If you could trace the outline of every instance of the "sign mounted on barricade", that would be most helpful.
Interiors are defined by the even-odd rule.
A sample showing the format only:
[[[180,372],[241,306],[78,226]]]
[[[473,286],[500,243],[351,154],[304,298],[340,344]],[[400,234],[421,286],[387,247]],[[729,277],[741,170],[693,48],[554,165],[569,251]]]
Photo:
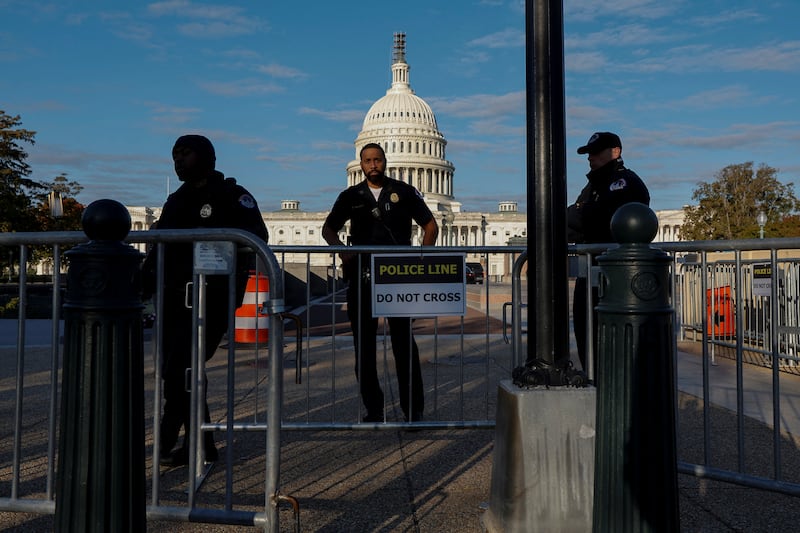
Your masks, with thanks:
[[[193,254],[194,271],[199,274],[231,274],[233,270],[234,257],[236,252],[235,246],[233,242],[225,241],[199,241],[194,243]]]
[[[764,263],[762,264],[753,264],[752,269],[752,278],[753,294],[756,296],[761,296],[770,297],[772,290],[772,265],[769,263]]]
[[[444,315],[457,315],[462,316],[466,314],[465,254],[434,254],[421,255],[409,254],[374,254],[371,259],[372,309],[374,317],[428,317]]]

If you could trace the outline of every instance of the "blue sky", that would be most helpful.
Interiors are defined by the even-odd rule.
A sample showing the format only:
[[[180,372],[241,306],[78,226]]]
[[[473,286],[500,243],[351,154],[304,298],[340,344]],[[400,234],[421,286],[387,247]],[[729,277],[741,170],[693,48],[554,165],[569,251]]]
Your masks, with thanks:
[[[0,110],[21,116],[22,127],[36,131],[36,145],[27,149],[34,178],[48,181],[63,172],[86,187],[77,199],[84,203],[110,197],[129,205],[160,205],[178,183],[172,171],[170,151],[177,135],[202,132],[216,144],[218,168],[250,189],[264,211],[278,210],[282,199],[300,200],[303,211],[325,211],[346,184],[345,166],[356,156],[353,144],[368,109],[390,87],[393,32],[406,32],[411,87],[430,104],[448,144],[446,157],[455,164],[455,193],[466,211],[495,211],[499,201],[514,200],[526,209],[524,1],[491,0],[372,2],[301,1],[297,2],[167,0],[162,2],[36,1],[0,0]],[[622,136],[625,163],[642,176],[650,188],[654,209],[672,209],[691,202],[692,190],[727,165],[751,161],[777,167],[781,181],[798,183],[800,131],[800,32],[800,3],[795,0],[618,0],[612,8],[594,0],[564,0],[568,201],[584,186],[587,161],[574,152],[596,130],[613,130]]]

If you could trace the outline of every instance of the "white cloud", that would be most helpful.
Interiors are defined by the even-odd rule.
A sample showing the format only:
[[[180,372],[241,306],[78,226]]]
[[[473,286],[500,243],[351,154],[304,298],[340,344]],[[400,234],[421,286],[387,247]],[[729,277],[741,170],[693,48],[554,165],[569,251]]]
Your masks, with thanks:
[[[285,88],[273,83],[266,83],[258,80],[248,79],[225,82],[203,82],[199,84],[201,88],[213,94],[238,97],[242,96],[259,95],[283,92]]]
[[[703,27],[717,27],[731,22],[738,23],[742,21],[753,22],[759,22],[767,19],[754,9],[739,9],[720,12],[713,15],[693,17],[688,20],[690,24]]]
[[[272,64],[259,66],[256,70],[259,72],[267,74],[277,78],[287,78],[296,79],[308,77],[308,74],[298,69],[274,63],[270,63]]]
[[[514,28],[507,28],[507,29],[497,32],[469,41],[467,44],[472,46],[490,48],[513,48],[525,46],[525,31]]]
[[[685,4],[685,0],[674,0],[670,2],[664,2],[660,0],[618,0],[611,6],[604,3],[599,3],[595,0],[564,0],[564,17],[578,21],[595,21],[602,18],[617,20],[621,17],[631,20],[637,18],[652,20],[665,17],[676,12]]]
[[[496,117],[500,115],[519,115],[522,110],[524,114],[525,104],[525,91],[518,91],[500,95],[478,94],[454,98],[450,97],[429,97],[425,100],[435,109],[437,114],[443,113],[459,117]]]
[[[364,113],[363,109],[351,109],[331,111],[326,111],[308,107],[302,107],[297,111],[302,115],[309,115],[318,116],[330,121],[341,122],[357,122],[359,125],[363,122],[365,113]]]
[[[718,148],[733,149],[739,147],[750,147],[765,143],[774,143],[777,138],[797,137],[800,132],[800,122],[775,122],[760,124],[732,124],[726,129],[717,134],[704,136],[696,135],[692,136],[676,137],[673,141],[674,145],[700,148]]]
[[[565,50],[582,49],[596,50],[600,49],[627,48],[633,46],[640,48],[649,44],[673,42],[679,39],[675,32],[645,24],[635,23],[636,24],[615,25],[600,31],[584,34],[572,34],[565,37]]]
[[[155,122],[169,125],[176,124],[185,124],[190,122],[202,113],[202,109],[195,107],[186,107],[172,106],[155,102],[145,102],[145,106],[149,108]]]
[[[609,66],[610,62],[605,55],[599,52],[589,52],[569,53],[565,55],[565,69],[568,74],[595,72],[604,70]]]
[[[648,102],[638,107],[642,109],[661,109],[665,108],[678,110],[695,109],[705,109],[746,105],[764,100],[764,96],[755,94],[744,86],[739,84],[720,87],[691,94],[683,98]]]
[[[196,38],[211,38],[230,37],[251,34],[259,30],[268,30],[266,23],[256,17],[247,14],[243,8],[234,6],[194,3],[187,0],[168,0],[163,2],[150,3],[147,7],[148,13],[157,17],[170,16],[191,20],[191,22],[177,24],[177,30],[183,35]]]
[[[660,55],[629,63],[622,63],[617,66],[620,70],[644,72],[674,72],[678,73],[697,72],[736,72],[743,71],[756,72],[761,71],[794,72],[800,71],[800,41],[786,41],[769,43],[751,47],[716,47],[709,44],[691,45],[673,48]]]

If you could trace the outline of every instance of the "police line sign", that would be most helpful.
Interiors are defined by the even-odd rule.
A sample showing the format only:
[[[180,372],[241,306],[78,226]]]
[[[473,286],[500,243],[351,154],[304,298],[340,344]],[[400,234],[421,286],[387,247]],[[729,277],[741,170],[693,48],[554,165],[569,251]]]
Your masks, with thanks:
[[[761,264],[753,264],[752,271],[752,278],[753,294],[757,296],[762,296],[767,297],[771,296],[772,288],[772,265],[769,263],[765,263]]]
[[[429,317],[443,315],[466,315],[465,254],[404,254],[400,255],[386,254],[374,254],[371,260],[372,305],[373,317]]]

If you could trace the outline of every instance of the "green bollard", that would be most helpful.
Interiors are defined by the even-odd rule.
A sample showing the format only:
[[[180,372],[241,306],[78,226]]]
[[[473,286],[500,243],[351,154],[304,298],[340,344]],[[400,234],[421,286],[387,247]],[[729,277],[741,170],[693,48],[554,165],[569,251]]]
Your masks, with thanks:
[[[90,242],[79,245],[64,254],[70,263],[63,309],[65,325],[59,453],[56,480],[56,503],[55,530],[59,532],[146,532],[144,434],[143,337],[140,267],[142,253],[122,242],[131,228],[131,217],[123,205],[113,200],[99,200],[87,206],[82,219],[83,228]]]
[[[669,302],[671,260],[667,253],[649,246],[658,229],[658,219],[649,207],[640,203],[629,203],[618,209],[611,221],[612,234],[621,245],[598,257],[601,273],[598,313],[599,343],[597,383],[597,427],[595,457],[593,531],[615,533],[638,532],[674,532],[680,529],[679,520],[676,459],[674,341],[673,310]]]

